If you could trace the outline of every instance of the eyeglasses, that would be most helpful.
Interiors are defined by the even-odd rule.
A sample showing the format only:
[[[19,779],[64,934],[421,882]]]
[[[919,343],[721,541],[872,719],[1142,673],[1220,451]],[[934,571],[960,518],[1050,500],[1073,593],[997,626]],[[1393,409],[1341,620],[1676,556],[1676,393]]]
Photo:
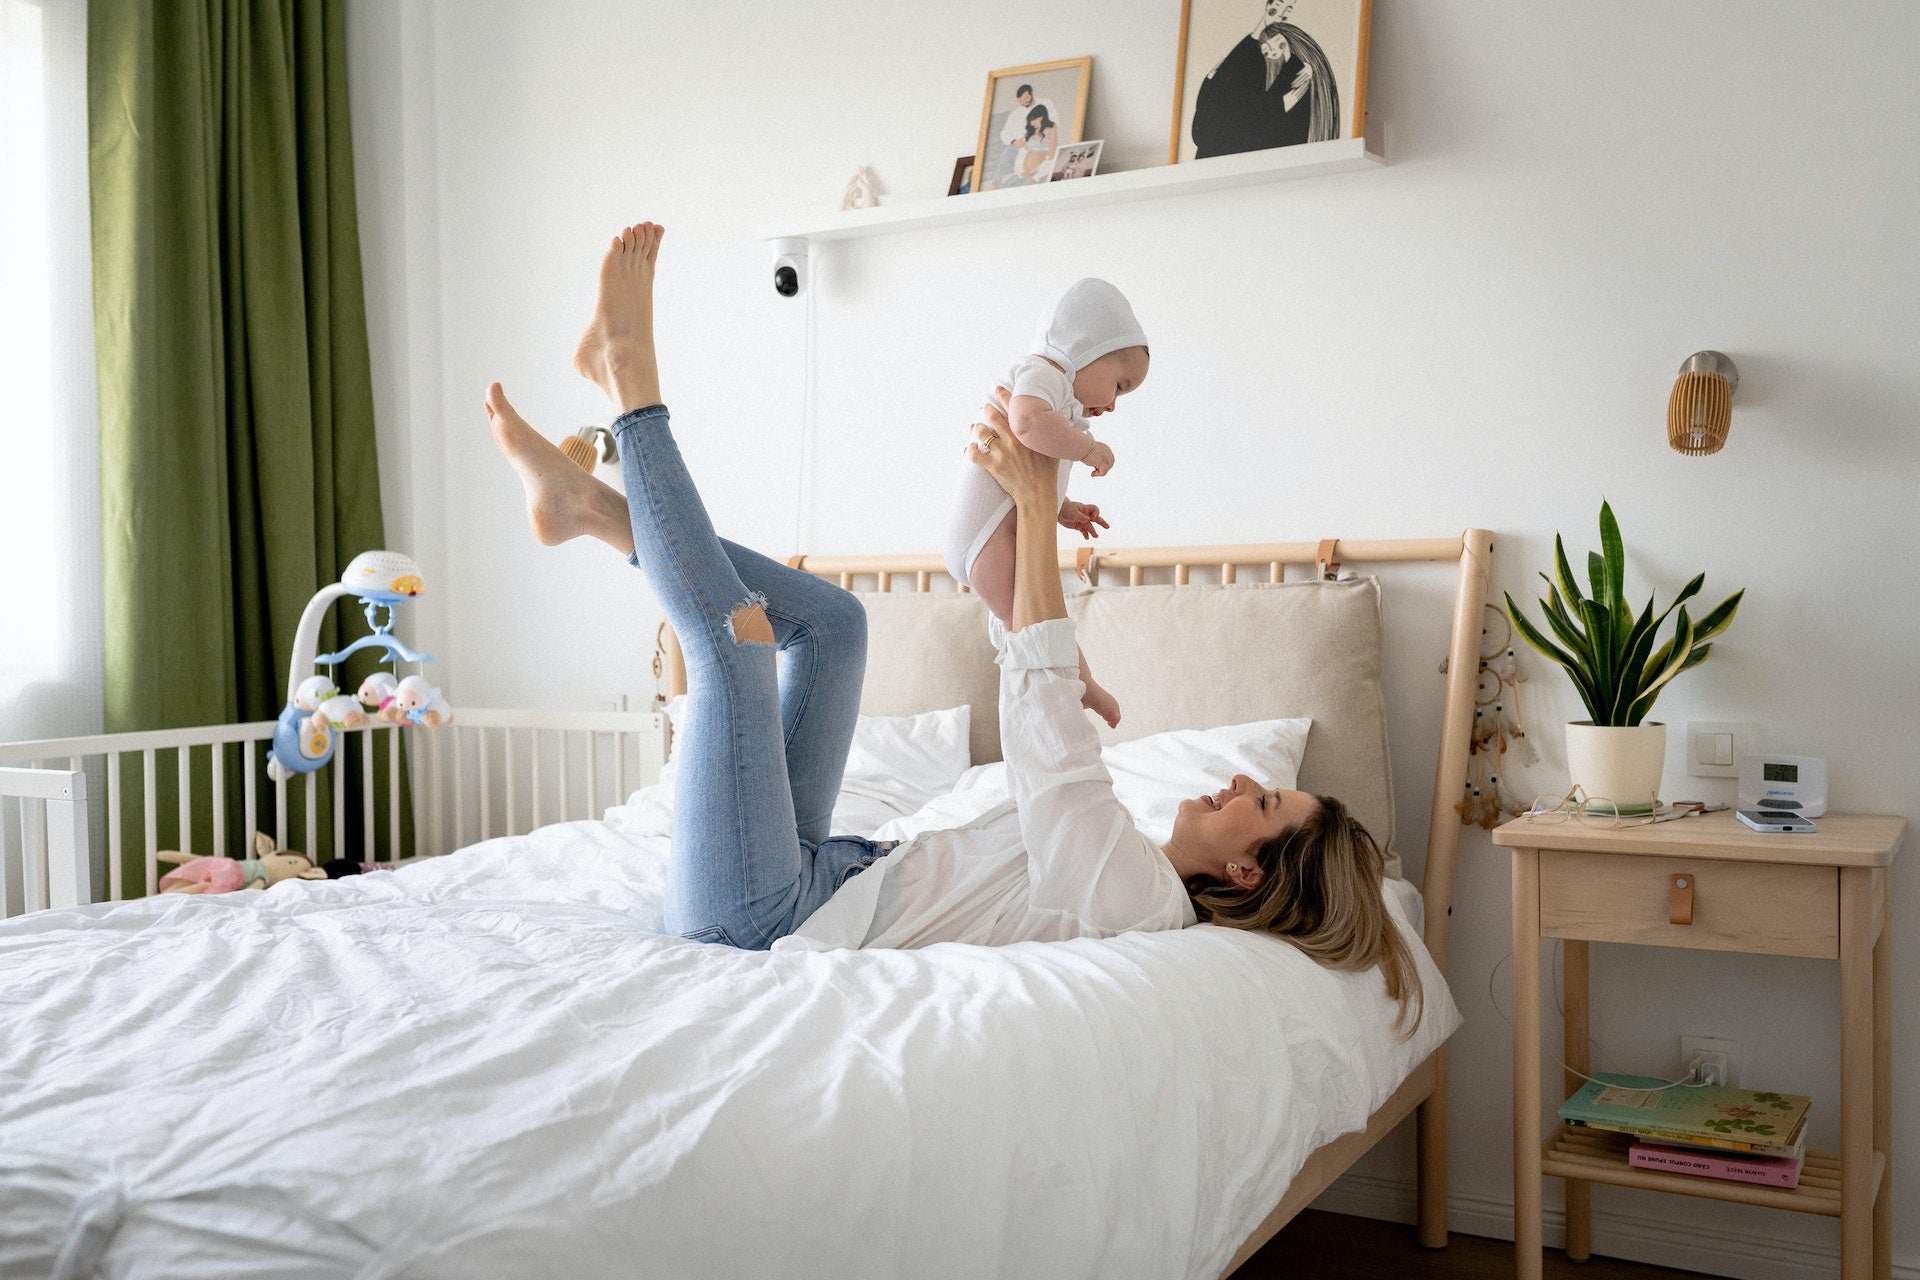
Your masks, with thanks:
[[[1536,798],[1523,815],[1525,821],[1543,824],[1550,824],[1574,820],[1594,829],[1611,829],[1634,822],[1646,822],[1646,816],[1623,814],[1619,805],[1609,798],[1588,796],[1582,787],[1576,785],[1563,796],[1543,795]],[[1657,793],[1651,793],[1647,815],[1659,814],[1661,806]]]

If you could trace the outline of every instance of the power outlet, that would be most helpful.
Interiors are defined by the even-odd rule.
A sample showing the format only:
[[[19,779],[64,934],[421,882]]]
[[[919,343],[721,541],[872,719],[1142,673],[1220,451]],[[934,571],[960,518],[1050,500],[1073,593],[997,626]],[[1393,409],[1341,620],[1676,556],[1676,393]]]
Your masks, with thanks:
[[[1694,1063],[1699,1063],[1707,1083],[1731,1088],[1737,1084],[1736,1060],[1738,1049],[1738,1043],[1728,1039],[1698,1035],[1685,1035],[1680,1038],[1680,1074],[1684,1076]]]

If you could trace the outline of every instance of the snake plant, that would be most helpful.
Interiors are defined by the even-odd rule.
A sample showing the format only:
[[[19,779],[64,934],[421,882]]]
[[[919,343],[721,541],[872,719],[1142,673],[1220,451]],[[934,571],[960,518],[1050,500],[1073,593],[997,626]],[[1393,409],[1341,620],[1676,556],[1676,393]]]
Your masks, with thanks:
[[[1599,517],[1602,551],[1588,553],[1588,595],[1583,596],[1568,560],[1561,536],[1555,535],[1555,578],[1542,573],[1550,591],[1541,601],[1552,639],[1524,616],[1510,593],[1505,594],[1506,611],[1515,628],[1534,649],[1566,668],[1596,726],[1627,727],[1640,725],[1667,684],[1679,674],[1703,663],[1712,651],[1711,640],[1727,629],[1745,592],[1738,591],[1696,621],[1684,605],[1702,590],[1705,573],[1696,575],[1657,616],[1652,595],[1637,616],[1627,602],[1624,589],[1625,554],[1619,527],[1610,506],[1603,501]],[[1656,634],[1677,608],[1675,630],[1666,643],[1655,649]]]

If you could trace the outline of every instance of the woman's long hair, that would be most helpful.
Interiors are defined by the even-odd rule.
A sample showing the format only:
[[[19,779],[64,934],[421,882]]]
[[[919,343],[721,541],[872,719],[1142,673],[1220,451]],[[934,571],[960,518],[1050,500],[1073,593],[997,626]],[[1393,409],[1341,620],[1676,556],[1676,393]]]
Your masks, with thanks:
[[[1356,971],[1378,966],[1384,978],[1387,994],[1401,1005],[1395,1026],[1408,1036],[1418,1025],[1423,1007],[1423,991],[1417,965],[1386,906],[1382,889],[1385,864],[1383,852],[1362,824],[1336,798],[1319,795],[1316,812],[1292,830],[1261,845],[1254,856],[1264,875],[1252,891],[1206,876],[1191,876],[1185,884],[1200,921],[1220,926],[1265,931],[1285,938],[1316,962],[1335,969]]]
[[[1029,110],[1026,119],[1026,130],[1025,137],[1029,139],[1033,138],[1038,130],[1053,127],[1055,123],[1043,105],[1037,105]]]
[[[1342,136],[1338,88],[1328,59],[1316,41],[1302,29],[1289,23],[1276,22],[1263,29],[1259,38],[1263,43],[1275,33],[1284,34],[1297,58],[1313,70],[1306,98],[1310,114],[1306,141],[1312,142],[1336,139]]]

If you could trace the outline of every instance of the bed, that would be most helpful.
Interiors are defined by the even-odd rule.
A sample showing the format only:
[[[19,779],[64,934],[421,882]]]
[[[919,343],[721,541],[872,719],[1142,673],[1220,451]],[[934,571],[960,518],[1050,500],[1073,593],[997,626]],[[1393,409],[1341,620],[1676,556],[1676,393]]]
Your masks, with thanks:
[[[0,1274],[257,1276],[838,1275],[1218,1276],[1227,1273],[1386,1132],[1419,1109],[1422,1240],[1445,1243],[1444,1041],[1458,1023],[1443,977],[1452,867],[1489,538],[1472,530],[1459,539],[1120,552],[1076,565],[1090,582],[1122,573],[1129,585],[1074,598],[1090,660],[1132,694],[1115,747],[1141,735],[1282,714],[1312,717],[1300,785],[1343,794],[1376,832],[1393,830],[1379,682],[1378,591],[1370,579],[1335,579],[1335,560],[1444,560],[1458,567],[1434,805],[1421,889],[1396,879],[1388,899],[1419,954],[1428,1007],[1412,1035],[1399,1037],[1377,975],[1326,972],[1277,941],[1213,928],[990,949],[943,945],[916,952],[739,953],[657,934],[668,819],[658,783],[596,820],[545,825],[391,873],[188,902],[150,899],[40,911],[0,925]],[[995,757],[977,600],[934,586],[935,560],[803,561],[802,568],[875,588],[868,713],[889,717],[970,703],[975,761]],[[1206,681],[1199,697],[1154,697],[1174,660],[1244,668],[1239,682]],[[1278,642],[1288,628],[1314,633],[1316,649]],[[1233,583],[1248,564],[1268,568],[1267,584]],[[1312,579],[1283,584],[1284,564],[1304,562]],[[1190,565],[1214,565],[1216,583],[1190,583]],[[1371,650],[1351,629],[1372,611]]]

